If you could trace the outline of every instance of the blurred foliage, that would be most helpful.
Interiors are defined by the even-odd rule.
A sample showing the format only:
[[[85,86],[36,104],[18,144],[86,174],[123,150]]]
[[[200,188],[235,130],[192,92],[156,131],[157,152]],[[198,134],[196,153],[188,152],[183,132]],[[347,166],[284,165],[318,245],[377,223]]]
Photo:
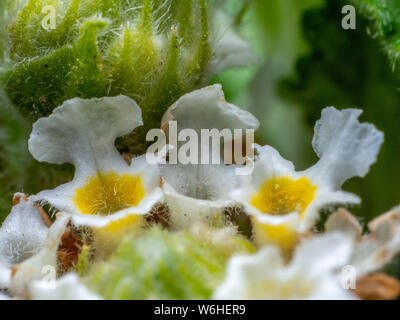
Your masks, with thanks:
[[[122,242],[116,254],[106,262],[95,266],[86,280],[90,288],[107,299],[137,300],[154,299],[209,299],[213,291],[223,279],[227,262],[233,253],[248,253],[253,251],[252,245],[245,239],[237,236],[217,242],[197,237],[189,233],[173,233],[156,228],[152,228],[143,235],[137,238],[129,237]]]
[[[398,71],[400,55],[400,2],[397,0],[351,0],[359,8],[359,12],[367,18],[370,22],[368,31],[370,36],[377,39],[381,44],[390,61],[393,70]]]
[[[354,179],[345,184],[345,189],[360,195],[363,201],[362,207],[356,211],[364,219],[368,220],[398,204],[400,197],[400,170],[398,166],[398,160],[400,156],[400,135],[396,124],[400,121],[400,93],[397,88],[399,84],[398,78],[392,73],[387,60],[380,50],[379,44],[369,38],[366,31],[367,21],[359,16],[357,20],[357,30],[342,30],[341,25],[342,14],[341,9],[345,3],[335,0],[327,0],[324,6],[311,9],[305,12],[303,18],[304,35],[312,49],[310,53],[301,57],[297,62],[296,73],[293,77],[283,81],[281,93],[282,97],[289,98],[303,106],[306,115],[306,119],[311,128],[320,116],[320,110],[329,105],[333,105],[339,108],[355,107],[364,109],[363,120],[374,124],[385,133],[385,141],[377,163],[372,168],[366,179]]]

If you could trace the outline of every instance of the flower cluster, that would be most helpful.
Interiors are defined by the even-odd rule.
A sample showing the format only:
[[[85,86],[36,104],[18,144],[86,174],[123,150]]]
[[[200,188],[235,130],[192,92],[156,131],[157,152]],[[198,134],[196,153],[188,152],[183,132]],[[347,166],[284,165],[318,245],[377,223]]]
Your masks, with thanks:
[[[211,41],[207,0],[173,2],[142,0],[139,7],[132,6],[134,1],[118,2],[120,7],[97,1],[53,1],[61,12],[59,26],[63,32],[49,32],[41,39],[37,38],[40,1],[28,0],[21,8],[10,6],[8,10],[19,13],[9,25],[9,61],[19,62],[6,73],[7,92],[13,102],[23,110],[28,104],[36,120],[28,144],[30,154],[38,161],[55,165],[70,164],[76,168],[72,180],[51,190],[45,190],[33,195],[15,193],[12,210],[0,228],[0,298],[55,299],[212,299],[321,299],[394,298],[400,294],[400,283],[383,273],[377,273],[400,252],[400,209],[396,208],[370,222],[365,233],[356,218],[344,208],[361,203],[360,197],[342,190],[343,183],[354,177],[364,178],[376,160],[384,139],[383,134],[371,124],[359,122],[362,110],[325,108],[315,126],[312,146],[320,161],[307,170],[298,171],[271,146],[245,145],[255,155],[250,161],[254,169],[247,175],[236,174],[247,164],[193,164],[173,163],[170,145],[152,156],[159,162],[148,162],[149,151],[139,154],[146,142],[137,140],[144,135],[136,135],[132,143],[134,153],[123,154],[116,146],[118,139],[155,126],[165,132],[174,121],[179,130],[190,129],[199,136],[204,129],[225,130],[229,132],[257,130],[261,124],[252,114],[226,101],[222,86],[218,84],[201,88],[213,74],[229,67],[254,62],[250,46],[230,31],[218,42]],[[57,71],[53,87],[39,88],[34,94],[23,90],[36,87],[22,83],[29,80],[40,86],[49,82],[49,73],[38,72],[42,67],[54,71],[62,60],[65,67]],[[111,13],[115,20],[89,16],[100,3],[103,11]],[[323,209],[332,211],[321,232],[316,227]],[[98,31],[111,24],[114,34],[98,35]],[[135,23],[123,25],[119,19],[124,13]],[[81,20],[79,27],[71,19]],[[200,149],[196,156],[205,156]],[[198,24],[191,20],[200,17]]]
[[[306,171],[296,172],[292,163],[284,159],[272,147],[255,145],[256,153],[253,173],[248,176],[235,176],[236,165],[149,164],[144,156],[124,159],[115,148],[115,138],[128,134],[143,123],[140,108],[135,101],[125,96],[87,100],[78,98],[67,101],[48,117],[40,119],[34,124],[29,143],[29,150],[37,160],[55,164],[71,163],[76,167],[73,180],[52,190],[47,190],[28,197],[19,193],[15,197],[13,210],[0,229],[1,257],[1,286],[14,296],[38,298],[51,297],[99,298],[98,294],[91,293],[77,275],[90,274],[90,263],[108,260],[125,236],[136,234],[138,238],[148,226],[161,221],[170,234],[188,233],[214,239],[208,242],[210,248],[229,238],[241,238],[230,213],[234,209],[249,217],[253,235],[248,244],[256,254],[233,255],[239,251],[232,249],[227,258],[227,273],[215,285],[214,298],[228,299],[293,298],[356,298],[354,294],[342,287],[340,281],[340,267],[353,265],[359,278],[380,269],[400,251],[400,211],[396,209],[369,224],[370,235],[363,236],[355,218],[343,210],[332,215],[326,223],[326,235],[312,233],[321,209],[328,206],[357,204],[360,200],[357,196],[342,191],[341,186],[348,178],[365,176],[375,161],[384,136],[374,126],[357,121],[362,111],[350,109],[341,111],[331,107],[323,110],[321,120],[316,124],[313,146],[320,159],[318,163]],[[179,99],[167,112],[165,119],[174,119],[183,128],[199,129],[211,126],[233,129],[258,129],[259,122],[252,115],[226,102],[220,85],[214,85],[188,94]],[[61,276],[52,287],[41,280],[45,266],[55,267],[55,276]],[[40,205],[49,204],[57,213],[54,223],[50,221]],[[207,113],[198,117],[199,110]],[[217,238],[221,231],[226,235]]]

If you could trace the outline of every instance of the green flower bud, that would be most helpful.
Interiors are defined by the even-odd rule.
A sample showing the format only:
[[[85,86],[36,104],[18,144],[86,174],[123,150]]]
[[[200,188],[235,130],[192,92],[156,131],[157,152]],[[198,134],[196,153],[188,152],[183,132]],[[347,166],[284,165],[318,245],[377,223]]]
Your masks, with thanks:
[[[223,279],[228,259],[233,254],[237,252],[246,253],[254,251],[252,245],[242,237],[235,235],[223,237],[218,241],[214,239],[206,239],[202,236],[185,233],[171,233],[153,227],[143,235],[136,238],[129,237],[122,242],[117,252],[109,261],[95,266],[86,279],[89,288],[108,299],[209,299],[213,291]]]
[[[134,154],[139,154],[145,152],[145,133],[150,129],[160,127],[160,120],[167,108],[181,96],[207,83],[211,79],[213,66],[216,62],[219,48],[210,35],[214,34],[211,21],[214,16],[209,0],[188,0],[182,1],[160,0],[6,0],[4,4],[3,17],[6,33],[2,45],[5,49],[1,58],[5,71],[1,77],[7,94],[14,105],[33,120],[49,115],[52,110],[67,100],[75,97],[88,98],[123,94],[135,99],[142,109],[145,125],[124,141],[119,147]],[[244,62],[233,62],[234,66]],[[227,59],[225,50],[223,59]]]

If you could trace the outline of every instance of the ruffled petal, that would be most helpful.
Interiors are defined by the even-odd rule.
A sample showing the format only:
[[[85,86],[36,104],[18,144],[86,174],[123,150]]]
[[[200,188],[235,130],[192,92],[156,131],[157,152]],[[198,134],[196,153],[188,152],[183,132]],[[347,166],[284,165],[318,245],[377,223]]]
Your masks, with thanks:
[[[48,202],[58,209],[67,212],[79,212],[72,200],[75,190],[86,183],[89,178],[95,177],[99,174],[107,174],[111,172],[119,174],[129,173],[129,166],[122,158],[114,146],[115,139],[130,132],[138,126],[142,125],[141,110],[134,101],[124,96],[86,100],[77,98],[68,101],[56,109],[49,117],[40,119],[34,124],[32,133],[29,142],[29,150],[37,160],[56,164],[71,163],[75,165],[75,175],[73,181],[59,187],[54,190],[42,192],[32,198],[36,201],[43,200]]]
[[[259,126],[259,121],[252,115],[248,112],[236,106],[226,102],[220,83],[215,85],[191,92],[185,95],[169,108],[163,117],[161,126],[165,131],[169,122],[173,120],[177,121],[177,128],[179,133],[182,129],[191,129],[195,130],[200,138],[202,129],[217,129],[220,131],[227,129],[231,130],[238,129],[246,130],[247,129],[257,130]]]
[[[12,270],[8,265],[5,265],[0,263],[0,290],[4,290],[8,288],[11,282],[11,278]]]
[[[267,246],[254,255],[234,256],[229,263],[226,278],[214,293],[214,298],[219,299],[354,299],[353,295],[348,291],[342,288],[336,274],[336,269],[346,263],[350,256],[352,248],[352,240],[342,233],[335,233],[327,236],[317,237],[310,240],[304,240],[297,250],[292,261],[286,266],[278,248]]]
[[[317,273],[321,270],[336,270],[347,264],[351,257],[353,247],[352,238],[341,232],[334,232],[321,236],[317,236],[303,241],[302,245],[299,246],[292,261],[292,264],[309,271]]]
[[[135,101],[125,96],[97,98],[88,100],[77,98],[67,101],[61,106],[55,109],[52,115],[46,118],[39,119],[33,126],[33,130],[29,142],[29,150],[37,161],[57,164],[70,163],[74,164],[77,177],[82,171],[86,174],[94,174],[98,171],[106,171],[128,167],[115,148],[114,143],[116,138],[127,134],[142,124],[141,110]]]
[[[0,264],[10,267],[15,264],[20,263],[38,252],[43,246],[45,242],[48,230],[48,227],[44,221],[40,211],[39,207],[35,205],[33,201],[27,199],[25,195],[21,194],[16,194],[14,197],[14,203],[16,203],[13,207],[10,214],[3,223],[0,232]]]
[[[273,291],[277,292],[273,286],[271,292],[266,285],[264,290],[257,290],[257,284],[264,280],[273,282],[276,270],[284,268],[284,263],[278,249],[273,247],[265,247],[256,254],[254,255],[238,255],[231,258],[228,265],[225,279],[219,287],[214,292],[213,298],[217,300],[239,300],[262,299],[273,299]]]
[[[353,177],[364,177],[369,171],[371,165],[376,162],[377,157],[384,138],[383,133],[377,130],[373,125],[366,123],[360,123],[358,119],[363,110],[353,109],[348,109],[340,111],[332,107],[322,110],[322,116],[315,126],[315,133],[313,141],[313,147],[320,160],[315,166],[307,170],[306,174],[322,184],[328,185],[334,190],[338,190],[345,181]]]
[[[160,176],[157,165],[148,165],[145,156],[132,159],[131,165],[128,165],[115,148],[114,144],[117,137],[127,134],[142,124],[141,111],[137,104],[129,98],[124,96],[86,100],[82,99],[74,99],[66,102],[54,111],[52,115],[35,123],[29,143],[30,151],[37,160],[58,164],[69,162],[75,165],[75,175],[72,181],[53,190],[44,191],[30,198],[36,201],[43,201],[49,203],[58,210],[73,214],[72,220],[75,224],[101,228],[111,224],[125,224],[120,221],[134,221],[136,215],[143,215],[149,212],[154,204],[160,200],[162,196],[159,186]]]

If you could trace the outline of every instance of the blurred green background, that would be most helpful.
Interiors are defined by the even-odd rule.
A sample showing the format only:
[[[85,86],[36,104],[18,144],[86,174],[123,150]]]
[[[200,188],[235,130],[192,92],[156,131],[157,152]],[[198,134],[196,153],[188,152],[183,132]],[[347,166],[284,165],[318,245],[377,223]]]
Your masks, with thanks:
[[[400,121],[400,109],[399,74],[393,71],[393,62],[387,56],[381,39],[371,37],[371,24],[364,16],[364,12],[357,5],[357,30],[345,30],[341,28],[342,6],[354,1],[328,0],[227,0],[230,14],[240,23],[239,31],[243,37],[250,41],[259,57],[258,63],[248,68],[227,71],[215,77],[212,82],[222,82],[228,100],[254,113],[262,124],[257,137],[259,143],[271,145],[279,150],[284,157],[294,162],[297,169],[305,169],[317,160],[311,145],[314,124],[324,107],[333,105],[338,108],[356,107],[365,110],[361,120],[373,123],[385,133],[385,142],[377,162],[366,179],[352,179],[343,188],[362,196],[363,202],[361,206],[351,210],[366,222],[400,203],[400,134],[396,126]],[[0,217],[5,217],[9,211],[13,193],[19,191],[33,193],[56,186],[59,181],[47,172],[66,172],[65,181],[70,175],[68,168],[60,168],[36,163],[27,151],[27,141],[32,126],[15,112],[4,95],[4,90],[0,92]],[[389,19],[383,21],[383,29],[394,42],[397,26]],[[388,2],[381,0],[353,0],[358,4],[370,4]],[[400,20],[397,10],[392,18]],[[376,9],[379,14],[381,7],[377,5]],[[42,174],[44,166],[47,174]]]

